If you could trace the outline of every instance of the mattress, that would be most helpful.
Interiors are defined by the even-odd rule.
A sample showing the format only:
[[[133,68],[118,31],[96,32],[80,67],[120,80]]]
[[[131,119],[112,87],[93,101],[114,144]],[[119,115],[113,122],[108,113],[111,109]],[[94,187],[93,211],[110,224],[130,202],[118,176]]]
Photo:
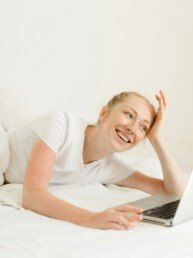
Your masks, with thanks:
[[[152,258],[178,258],[193,257],[193,242],[192,238],[193,230],[193,220],[171,227],[166,227],[141,221],[136,223],[136,228],[124,231],[111,229],[105,230],[82,227],[65,221],[58,220],[41,215],[21,207],[22,184],[7,184],[0,187],[0,257],[3,258],[61,258],[119,258],[117,257],[126,258]],[[101,211],[107,208],[133,201],[149,196],[150,195],[138,190],[121,187],[113,184],[105,185],[98,183],[93,184],[59,185],[50,185],[48,191],[60,198],[80,207],[95,211]]]

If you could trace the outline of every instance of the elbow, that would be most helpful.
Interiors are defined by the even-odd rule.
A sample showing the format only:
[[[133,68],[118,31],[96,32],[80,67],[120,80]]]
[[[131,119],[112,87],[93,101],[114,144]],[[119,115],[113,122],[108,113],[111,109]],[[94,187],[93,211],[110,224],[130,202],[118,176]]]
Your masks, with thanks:
[[[184,176],[181,180],[179,184],[178,182],[178,185],[171,187],[169,187],[169,188],[164,185],[165,190],[167,194],[173,195],[177,196],[182,197],[186,188],[188,181],[189,178],[184,174]]]
[[[24,209],[28,209],[33,210],[39,207],[39,203],[45,195],[46,192],[48,192],[44,189],[38,188],[35,188],[31,189],[24,189],[22,195],[22,206]]]
[[[174,195],[180,198],[183,196],[184,191],[180,190],[175,190],[177,191],[174,191],[168,194],[173,195]]]
[[[29,206],[30,202],[30,193],[25,191],[23,191],[22,198],[22,207],[25,209],[30,209],[30,204]]]
[[[24,190],[22,194],[22,207],[25,209],[33,210],[33,207],[35,203],[37,200],[36,195],[37,197],[37,191],[35,190]]]
[[[180,188],[171,189],[167,190],[165,187],[165,190],[167,194],[177,196],[181,198],[182,197],[185,190],[185,187],[178,187]]]

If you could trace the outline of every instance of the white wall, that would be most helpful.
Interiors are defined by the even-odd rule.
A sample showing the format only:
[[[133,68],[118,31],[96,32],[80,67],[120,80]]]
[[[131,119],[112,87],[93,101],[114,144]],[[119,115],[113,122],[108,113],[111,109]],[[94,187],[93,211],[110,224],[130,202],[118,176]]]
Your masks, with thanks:
[[[103,27],[105,22],[104,18],[105,11],[103,1],[75,0],[67,1],[59,0],[55,1],[45,0],[26,1],[16,0],[0,1],[0,30],[1,36],[0,57],[0,77],[2,84],[18,90],[20,95],[22,90],[27,96],[28,104],[32,105],[32,109],[38,112],[42,112],[58,104],[64,106],[71,107],[75,110],[86,111],[91,108],[93,101],[100,92],[98,92],[101,83],[102,65],[102,52],[104,37],[104,31]],[[88,96],[93,95],[93,100]]]
[[[164,89],[168,95],[169,103],[168,109],[163,130],[163,136],[168,147],[180,165],[188,172],[193,167],[193,139],[192,135],[193,129],[193,75],[192,71],[193,63],[193,31],[192,27],[193,21],[193,1],[189,0],[181,1],[171,0],[167,1],[161,0],[152,1],[148,0],[144,1],[135,0],[131,1],[123,0],[118,1],[108,0],[106,20],[107,21],[105,37],[105,64],[103,84],[106,92],[110,94],[124,89],[139,91],[148,97],[156,104],[154,100],[154,96],[160,88]],[[137,149],[133,149],[130,155],[156,156],[148,142]]]
[[[192,87],[193,75],[192,71],[193,63],[193,37],[192,24],[193,2],[189,0],[184,1],[170,0],[132,0],[116,0],[97,1],[79,0],[65,1],[60,0],[54,1],[42,0],[28,1],[0,0],[0,84],[14,92],[16,99],[30,110],[30,117],[46,111],[56,106],[67,108],[86,116],[95,121],[100,108],[115,94],[121,91],[130,90],[138,91],[146,96],[156,105],[154,96],[161,87],[168,95],[169,105],[163,129],[163,136],[168,147],[180,165],[188,172],[193,166],[193,140],[192,136],[193,126],[193,116]],[[135,157],[156,157],[155,153],[148,142],[129,152],[128,155]]]

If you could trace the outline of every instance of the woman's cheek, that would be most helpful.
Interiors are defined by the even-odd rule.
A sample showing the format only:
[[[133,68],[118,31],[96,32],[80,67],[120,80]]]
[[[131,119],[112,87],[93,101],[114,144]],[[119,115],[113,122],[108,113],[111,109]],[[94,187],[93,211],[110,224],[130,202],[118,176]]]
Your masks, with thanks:
[[[126,118],[124,117],[120,119],[120,123],[123,124],[128,124],[129,120]]]

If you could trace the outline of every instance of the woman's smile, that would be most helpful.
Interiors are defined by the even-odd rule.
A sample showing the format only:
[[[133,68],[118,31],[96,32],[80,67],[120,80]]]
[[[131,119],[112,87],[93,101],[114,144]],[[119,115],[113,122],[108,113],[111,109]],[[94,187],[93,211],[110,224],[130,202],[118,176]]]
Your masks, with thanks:
[[[127,145],[132,142],[130,140],[129,138],[130,137],[128,137],[121,132],[120,130],[116,129],[115,132],[115,137],[117,142],[122,145]]]

